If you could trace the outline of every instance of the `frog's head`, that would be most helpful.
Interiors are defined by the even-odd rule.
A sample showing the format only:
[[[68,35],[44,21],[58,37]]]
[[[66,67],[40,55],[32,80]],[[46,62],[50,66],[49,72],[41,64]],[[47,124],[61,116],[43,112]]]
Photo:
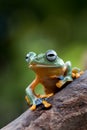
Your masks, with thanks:
[[[32,68],[32,66],[39,67],[59,67],[64,66],[64,63],[62,59],[58,57],[57,53],[53,50],[49,50],[45,53],[37,54],[33,52],[29,52],[26,56],[26,60],[29,64],[29,67]]]

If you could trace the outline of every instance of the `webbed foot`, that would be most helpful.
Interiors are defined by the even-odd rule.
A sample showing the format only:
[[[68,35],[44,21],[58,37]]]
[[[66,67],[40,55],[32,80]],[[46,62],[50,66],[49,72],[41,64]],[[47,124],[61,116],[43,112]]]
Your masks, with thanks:
[[[72,78],[79,78],[84,72],[85,71],[81,71],[77,69],[73,69],[72,72]]]
[[[46,101],[46,98],[37,98],[34,102],[34,103],[30,108],[31,111],[34,111],[38,105],[43,104],[45,108],[48,108],[52,106],[51,104]]]
[[[57,87],[60,88],[67,82],[73,81],[73,80],[71,76],[66,76],[63,80],[59,80],[56,84]]]
[[[34,100],[33,101],[33,105],[29,108],[32,112],[33,111],[36,109],[37,105],[43,104],[42,103],[42,99],[38,98]]]

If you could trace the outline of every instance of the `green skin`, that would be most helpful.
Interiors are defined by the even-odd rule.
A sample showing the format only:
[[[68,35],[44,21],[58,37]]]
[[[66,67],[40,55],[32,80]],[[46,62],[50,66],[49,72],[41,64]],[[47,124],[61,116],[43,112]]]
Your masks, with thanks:
[[[33,52],[29,52],[27,56],[28,56],[27,61],[29,64],[30,69],[33,63],[34,64],[38,67],[43,67],[44,66],[49,68],[52,67],[58,68],[65,67],[67,68],[67,72],[66,76],[62,79],[63,84],[64,84],[68,81],[72,81],[73,80],[72,77],[72,73],[71,62],[69,61],[68,60],[65,64],[64,61],[62,59],[57,56],[56,55],[56,59],[53,61],[48,60],[46,57],[46,53],[42,53],[37,55],[37,54]],[[37,98],[35,94],[34,93],[31,88],[31,83],[26,89],[26,93],[27,97],[31,100],[33,105],[37,105],[42,103],[42,102],[41,98]]]

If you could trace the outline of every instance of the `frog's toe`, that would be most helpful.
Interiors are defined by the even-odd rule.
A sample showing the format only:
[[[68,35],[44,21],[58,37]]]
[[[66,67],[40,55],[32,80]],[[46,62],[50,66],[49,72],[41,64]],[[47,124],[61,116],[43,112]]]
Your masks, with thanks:
[[[56,86],[59,88],[61,88],[63,84],[63,83],[64,82],[60,81],[56,83]]]
[[[80,73],[76,73],[76,78],[79,78],[80,77]]]
[[[81,71],[80,72],[74,73],[72,73],[72,77],[74,78],[78,78],[85,72]]]
[[[76,74],[72,72],[72,78],[75,78],[76,76]]]
[[[32,105],[29,109],[32,111],[34,111],[36,109],[36,105],[34,105],[36,104]]]
[[[48,108],[52,106],[51,104],[44,100],[42,102],[45,107]]]
[[[54,93],[49,93],[51,94],[46,94],[46,98],[48,98],[54,95]]]
[[[49,93],[51,94],[40,95],[40,98],[48,98],[54,95],[53,93]]]

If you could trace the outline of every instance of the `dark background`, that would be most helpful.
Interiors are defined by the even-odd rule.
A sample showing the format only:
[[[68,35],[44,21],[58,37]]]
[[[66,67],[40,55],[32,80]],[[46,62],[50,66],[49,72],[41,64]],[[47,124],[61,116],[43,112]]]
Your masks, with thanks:
[[[72,66],[76,66],[82,69],[86,69],[87,67],[87,11],[87,0],[41,0],[5,0],[0,0],[0,128],[4,126],[11,121],[16,118],[28,108],[26,104],[24,99],[25,93],[25,88],[31,83],[35,76],[33,72],[32,71],[28,69],[28,65],[25,61],[25,56],[29,51],[33,51],[37,53],[41,53],[44,52],[49,49],[53,49],[57,52],[60,57],[64,59],[64,61],[70,60],[72,62]]]

